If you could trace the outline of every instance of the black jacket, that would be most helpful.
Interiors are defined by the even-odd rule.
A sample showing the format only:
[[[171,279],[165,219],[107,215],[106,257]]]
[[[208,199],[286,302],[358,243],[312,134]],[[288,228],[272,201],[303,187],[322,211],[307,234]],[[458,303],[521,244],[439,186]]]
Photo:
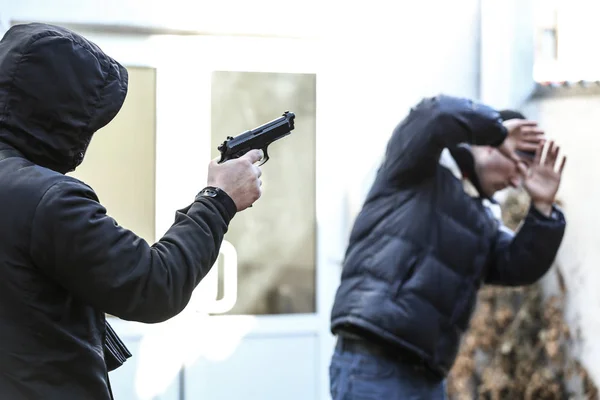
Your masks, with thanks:
[[[234,202],[224,194],[213,198],[198,196],[190,206],[176,213],[174,224],[161,240],[151,246],[108,216],[93,190],[84,183],[65,175],[81,162],[93,133],[113,119],[124,102],[128,81],[127,71],[93,44],[66,29],[40,24],[31,24],[12,27],[0,42],[0,151],[9,154],[0,164],[0,379],[0,399],[107,399],[111,397],[103,348],[106,312],[126,320],[150,323],[163,321],[181,312],[190,299],[193,290],[216,260],[222,239],[236,210]]]
[[[385,157],[363,207],[354,224],[346,254],[340,286],[336,294],[331,320],[332,332],[356,334],[412,352],[422,358],[436,374],[446,376],[455,361],[461,336],[467,328],[476,302],[477,291],[483,283],[513,286],[531,284],[543,276],[553,263],[564,233],[565,219],[556,207],[551,219],[531,208],[516,236],[493,218],[481,201],[466,194],[460,180],[438,162],[443,148],[453,148],[461,143],[496,146],[502,143],[506,134],[498,113],[487,107],[465,99],[443,96],[424,100],[411,110],[407,118],[398,125],[389,142]]]

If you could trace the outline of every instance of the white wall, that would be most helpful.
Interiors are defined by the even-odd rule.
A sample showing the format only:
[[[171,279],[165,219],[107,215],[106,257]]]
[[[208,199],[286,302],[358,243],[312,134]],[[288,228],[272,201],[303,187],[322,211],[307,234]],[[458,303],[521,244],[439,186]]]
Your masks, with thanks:
[[[563,201],[567,220],[566,233],[556,261],[556,266],[561,272],[566,284],[566,319],[572,331],[575,355],[579,357],[596,383],[600,381],[600,313],[598,312],[600,303],[600,269],[597,264],[600,259],[600,237],[598,233],[598,225],[600,221],[600,187],[597,183],[600,166],[600,137],[598,133],[600,125],[600,92],[596,88],[594,96],[559,96],[531,100],[523,110],[528,117],[540,121],[550,138],[556,139],[561,147],[561,151],[568,156],[558,197]],[[558,294],[554,273],[549,273],[544,281],[550,294]]]
[[[600,9],[600,0],[570,0],[570,1],[557,1],[558,9],[557,27],[558,31],[557,71],[560,75],[556,76],[553,80],[558,81],[567,81],[576,82],[581,80],[588,81],[594,81],[600,79],[600,57],[597,51],[591,51],[595,46],[595,40],[600,34],[600,25],[596,23],[596,18]]]
[[[533,72],[534,60],[534,43],[533,4],[532,0],[482,0],[481,71],[481,100],[497,108],[518,108],[529,96],[534,88]]]
[[[400,2],[370,1],[368,7],[343,8],[345,14],[343,18],[332,13],[331,20],[337,23],[336,28],[328,31],[327,40],[331,59],[331,68],[327,76],[317,80],[327,97],[319,99],[318,104],[338,113],[339,124],[331,127],[339,135],[345,158],[345,173],[339,175],[348,189],[347,209],[348,213],[347,228],[351,228],[352,218],[359,209],[366,191],[369,187],[392,130],[408,112],[409,108],[425,96],[444,93],[475,98],[479,97],[479,0],[438,1],[426,0],[417,2]]]

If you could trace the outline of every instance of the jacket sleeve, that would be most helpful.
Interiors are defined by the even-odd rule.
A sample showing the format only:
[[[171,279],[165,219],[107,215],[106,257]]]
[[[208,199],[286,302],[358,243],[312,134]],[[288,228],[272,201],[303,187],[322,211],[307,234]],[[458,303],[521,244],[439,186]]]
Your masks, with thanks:
[[[92,189],[80,182],[74,180],[55,183],[44,195],[37,207],[33,220],[30,252],[35,265],[45,273],[76,296],[97,309],[124,319],[149,323],[164,321],[180,313],[188,303],[194,289],[216,261],[221,243],[230,221],[236,213],[235,203],[227,196],[212,198],[198,196],[190,206],[176,212],[175,222],[163,237],[152,246],[129,230],[119,226],[115,220],[107,215]]]
[[[498,230],[493,249],[491,261],[484,283],[506,286],[513,286],[528,285],[536,282],[549,270],[554,261],[563,238],[566,225],[564,215],[558,208],[554,206],[551,217],[547,217],[531,206],[529,211],[523,223],[517,233],[513,234],[508,228],[501,226]]]
[[[437,167],[442,150],[463,143],[481,145],[499,146],[504,140],[507,133],[498,112],[487,106],[468,99],[442,95],[425,99],[412,108],[408,116],[396,127],[388,144],[382,169],[389,180],[398,184],[407,181],[413,181],[431,175]]]

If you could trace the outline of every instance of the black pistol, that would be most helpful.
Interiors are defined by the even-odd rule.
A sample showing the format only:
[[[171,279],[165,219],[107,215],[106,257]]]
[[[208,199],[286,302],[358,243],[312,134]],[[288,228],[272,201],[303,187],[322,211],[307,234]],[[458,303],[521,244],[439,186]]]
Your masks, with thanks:
[[[286,110],[281,117],[264,124],[254,129],[242,133],[235,137],[228,136],[226,139],[218,148],[221,154],[221,158],[218,163],[241,157],[248,152],[254,149],[259,149],[263,151],[263,159],[259,166],[264,164],[270,159],[267,151],[270,144],[279,139],[290,134],[294,127],[295,114]]]

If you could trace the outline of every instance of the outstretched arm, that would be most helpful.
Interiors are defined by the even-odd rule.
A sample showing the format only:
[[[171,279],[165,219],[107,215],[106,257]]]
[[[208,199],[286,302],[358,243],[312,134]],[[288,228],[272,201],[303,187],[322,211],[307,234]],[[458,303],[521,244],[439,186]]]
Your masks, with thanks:
[[[32,223],[30,256],[38,268],[78,298],[99,310],[124,319],[149,323],[164,321],[176,315],[186,307],[194,290],[216,261],[222,240],[234,215],[252,204],[260,195],[260,171],[253,163],[260,159],[260,152],[253,151],[237,159],[218,165],[213,161],[209,169],[209,185],[221,188],[224,192],[214,191],[208,196],[198,195],[192,204],[176,213],[174,224],[159,241],[151,245],[131,231],[120,226],[108,215],[91,188],[75,179],[65,179],[49,188],[39,202]]]
[[[33,223],[31,255],[37,266],[45,273],[76,296],[97,309],[124,319],[149,323],[167,320],[182,311],[188,303],[194,289],[211,268],[217,257],[222,239],[235,212],[235,205],[230,198],[214,199],[199,196],[192,205],[176,213],[175,222],[162,239],[152,246],[132,232],[118,225],[98,202],[95,194],[89,187],[77,182],[60,182],[49,189],[39,204]]]

